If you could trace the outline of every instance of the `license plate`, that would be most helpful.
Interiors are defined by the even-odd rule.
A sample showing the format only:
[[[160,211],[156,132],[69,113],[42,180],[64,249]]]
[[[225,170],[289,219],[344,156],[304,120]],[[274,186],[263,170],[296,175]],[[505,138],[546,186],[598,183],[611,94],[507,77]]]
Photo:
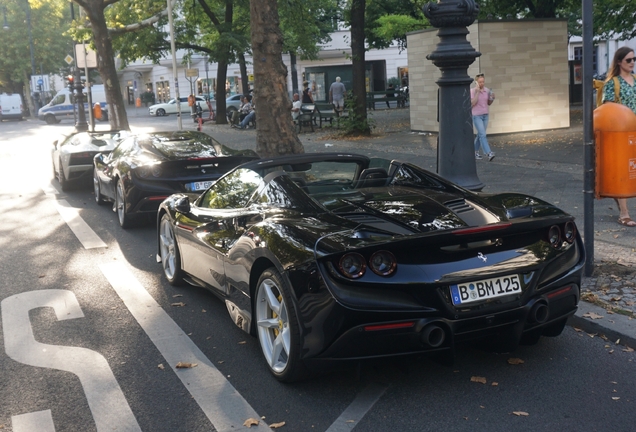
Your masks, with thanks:
[[[192,191],[200,191],[205,190],[211,186],[214,182],[212,181],[205,181],[201,182],[194,182],[186,184],[186,189]]]
[[[511,275],[500,277],[465,283],[450,286],[452,301],[454,305],[462,305],[487,299],[494,298],[521,292],[521,285],[518,275]]]

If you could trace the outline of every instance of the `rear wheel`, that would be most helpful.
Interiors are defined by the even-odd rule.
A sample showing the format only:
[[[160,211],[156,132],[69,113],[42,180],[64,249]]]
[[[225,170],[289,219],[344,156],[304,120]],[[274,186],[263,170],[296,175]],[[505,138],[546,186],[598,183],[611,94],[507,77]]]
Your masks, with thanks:
[[[165,116],[166,114],[165,110],[160,108],[160,109],[157,110],[156,113],[157,116]]]
[[[159,239],[160,255],[162,262],[163,271],[166,278],[171,285],[176,286],[180,285],[183,281],[183,272],[181,268],[180,254],[174,233],[174,231],[170,217],[166,214],[164,214],[160,222],[159,233]]]
[[[62,163],[62,162],[61,158],[58,163],[58,168],[57,175],[58,181],[63,192],[64,191],[68,191],[69,187],[69,183],[65,176]]]
[[[257,333],[264,357],[271,372],[279,381],[290,382],[300,379],[307,375],[307,371],[300,358],[300,335],[295,308],[291,298],[291,290],[286,281],[275,268],[269,268],[263,272],[258,281],[254,303]]]
[[[122,179],[119,179],[117,184],[115,204],[115,209],[117,213],[119,224],[124,230],[133,226],[133,217],[127,212],[126,207],[125,190]]]
[[[94,167],[93,172],[93,181],[95,200],[98,205],[103,205],[105,202],[103,195],[101,193],[101,189],[96,169]]]
[[[47,124],[54,124],[58,123],[58,122],[55,116],[50,114],[47,114],[44,119]]]

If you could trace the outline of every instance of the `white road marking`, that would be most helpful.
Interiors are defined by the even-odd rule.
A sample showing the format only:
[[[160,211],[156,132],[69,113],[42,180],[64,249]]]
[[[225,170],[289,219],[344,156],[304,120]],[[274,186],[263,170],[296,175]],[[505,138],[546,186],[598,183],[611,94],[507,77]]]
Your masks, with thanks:
[[[201,408],[217,432],[224,432],[244,430],[265,432],[272,430],[260,420],[258,426],[247,428],[242,423],[249,418],[261,419],[260,417],[203,353],[170,317],[136,279],[127,267],[119,263],[100,264],[100,268],[109,282],[140,325]],[[186,369],[176,369],[177,362],[197,363],[197,367]]]
[[[53,423],[51,410],[44,410],[46,411],[41,411],[12,416],[12,428],[13,432],[55,432],[55,428]]]
[[[101,239],[80,216],[77,208],[73,208],[66,200],[53,200],[58,211],[64,220],[84,247],[86,249],[99,248],[108,246]]]
[[[381,397],[387,389],[388,386],[376,383],[372,383],[363,390],[345,410],[327,430],[326,432],[346,432],[351,431]]]
[[[36,308],[47,307],[53,308],[58,321],[85,317],[76,298],[72,291],[52,289],[20,293],[7,298],[0,303],[5,349],[8,356],[14,360],[32,366],[56,369],[73,373],[79,378],[98,431],[141,431],[124,395],[105,358],[97,352],[84,348],[43,344],[35,340],[29,317],[29,311]]]

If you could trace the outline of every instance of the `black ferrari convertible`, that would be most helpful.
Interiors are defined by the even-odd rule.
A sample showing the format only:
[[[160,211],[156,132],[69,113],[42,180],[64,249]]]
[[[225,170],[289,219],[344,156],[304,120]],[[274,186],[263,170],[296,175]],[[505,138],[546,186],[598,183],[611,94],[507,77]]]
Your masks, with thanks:
[[[174,194],[161,203],[158,213],[158,259],[170,284],[184,282],[211,289],[225,301],[230,316],[241,329],[257,335],[266,361],[272,373],[281,381],[300,380],[321,363],[426,352],[452,358],[456,344],[478,342],[500,350],[512,350],[520,343],[535,344],[541,336],[558,336],[577,307],[585,252],[572,216],[540,199],[516,193],[487,194],[470,192],[410,163],[371,158],[354,154],[324,153],[299,155],[249,162],[227,173],[203,193]]]
[[[145,214],[155,215],[160,202],[175,192],[202,191],[208,188],[214,181],[234,167],[250,160],[258,159],[257,154],[251,150],[235,150],[223,145],[205,133],[190,131],[171,131],[133,135],[120,142],[111,153],[99,153],[94,158],[93,180],[95,200],[100,205],[108,201],[113,201],[113,210],[117,212],[118,220],[122,228],[127,228],[133,225],[139,216]]]

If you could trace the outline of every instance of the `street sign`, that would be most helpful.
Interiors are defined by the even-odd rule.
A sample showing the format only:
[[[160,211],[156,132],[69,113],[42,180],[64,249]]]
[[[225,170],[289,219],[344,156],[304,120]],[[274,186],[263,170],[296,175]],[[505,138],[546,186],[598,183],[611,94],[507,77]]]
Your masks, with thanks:
[[[73,63],[73,57],[72,57],[69,55],[67,55],[64,60],[65,60],[68,65],[69,63],[69,65]]]
[[[96,51],[93,50],[88,46],[84,44],[76,44],[75,49],[77,64],[78,68],[82,69],[86,67],[91,68],[97,68],[97,58]]]
[[[49,79],[49,75],[33,75],[31,78],[31,88],[32,92],[50,91]]]
[[[186,69],[185,74],[186,72],[186,77],[197,77],[199,76],[199,72],[198,68],[194,69]]]

